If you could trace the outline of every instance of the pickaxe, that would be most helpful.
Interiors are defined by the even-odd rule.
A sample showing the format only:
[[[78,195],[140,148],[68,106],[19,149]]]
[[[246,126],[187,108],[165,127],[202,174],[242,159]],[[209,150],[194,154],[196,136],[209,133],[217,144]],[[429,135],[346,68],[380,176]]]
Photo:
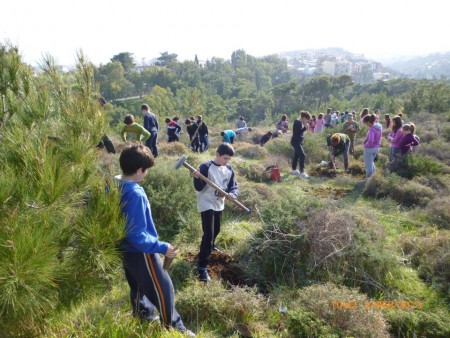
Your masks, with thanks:
[[[226,192],[213,182],[206,177],[200,173],[199,175],[199,179],[203,180],[203,181],[217,191],[223,196],[227,199],[229,200],[237,206],[247,214],[249,214],[250,210],[241,203]],[[192,174],[198,170],[192,166],[188,163],[186,161],[186,156],[182,155],[177,161],[174,166],[176,170],[180,168],[182,166],[186,167]]]

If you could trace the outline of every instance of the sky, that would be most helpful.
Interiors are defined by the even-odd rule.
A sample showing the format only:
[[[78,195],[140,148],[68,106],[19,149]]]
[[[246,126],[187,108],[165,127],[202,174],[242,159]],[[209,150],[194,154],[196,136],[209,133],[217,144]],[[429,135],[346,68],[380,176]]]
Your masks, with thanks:
[[[51,54],[61,66],[75,64],[77,50],[81,50],[95,64],[106,64],[112,56],[121,52],[132,52],[137,60],[157,58],[164,51],[178,54],[180,60],[193,60],[196,53],[201,61],[217,57],[229,59],[233,50],[242,49],[255,57],[287,51],[315,48],[340,47],[354,53],[361,53],[370,58],[382,61],[387,59],[426,55],[431,53],[450,51],[450,21],[448,17],[447,2],[443,0],[369,0],[312,0],[308,1],[292,0],[144,0],[108,0],[2,0],[0,7],[0,43],[10,42],[18,46],[26,62],[37,65],[45,54]]]

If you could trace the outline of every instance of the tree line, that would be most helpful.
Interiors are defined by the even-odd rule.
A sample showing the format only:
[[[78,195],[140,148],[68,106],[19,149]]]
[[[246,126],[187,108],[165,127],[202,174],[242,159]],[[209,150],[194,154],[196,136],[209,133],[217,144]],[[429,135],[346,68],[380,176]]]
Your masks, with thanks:
[[[324,111],[328,105],[338,110],[358,110],[362,107],[369,106],[390,113],[402,112],[412,114],[425,110],[434,113],[450,111],[450,82],[446,80],[397,79],[369,84],[355,84],[350,75],[333,76],[323,75],[311,77],[301,77],[293,70],[288,68],[286,60],[274,55],[257,58],[248,54],[243,49],[232,52],[230,59],[214,58],[200,64],[197,57],[192,61],[178,61],[177,54],[166,52],[162,53],[153,66],[138,70],[132,53],[125,52],[113,56],[110,62],[96,68],[95,78],[99,84],[102,95],[108,100],[113,101],[123,97],[138,96],[146,99],[153,111],[163,116],[205,114],[218,121],[232,120],[243,115],[252,123],[265,120],[273,121],[281,114],[294,114],[303,108],[313,112]]]

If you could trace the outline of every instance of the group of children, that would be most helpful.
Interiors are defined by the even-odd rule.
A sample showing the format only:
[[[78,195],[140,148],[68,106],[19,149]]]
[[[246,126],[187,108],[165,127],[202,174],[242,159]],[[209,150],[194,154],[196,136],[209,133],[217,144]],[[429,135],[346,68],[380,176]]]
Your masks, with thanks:
[[[132,142],[140,141],[145,143],[155,157],[159,156],[157,142],[159,127],[156,115],[151,112],[147,104],[141,105],[141,111],[144,117],[144,124],[143,126],[135,122],[135,117],[131,114],[126,115],[124,121],[125,126],[122,129],[120,134],[123,142],[131,141]],[[209,149],[209,133],[208,128],[201,115],[197,115],[197,119],[191,117],[185,120],[186,129],[189,136],[189,147],[195,152],[203,152]],[[235,130],[225,130],[221,132],[222,142],[233,144],[236,136],[253,131],[248,125],[242,115],[237,123]],[[179,122],[179,117],[165,119],[167,130],[168,142],[179,142],[182,128]]]
[[[391,172],[395,172],[403,162],[407,155],[412,152],[413,148],[420,144],[420,140],[415,134],[415,128],[414,124],[404,124],[402,113],[391,119],[387,113],[385,116],[385,129],[392,129],[388,136],[388,140],[390,143],[390,154],[389,159]],[[342,154],[344,159],[344,170],[348,173],[349,159],[349,154],[353,155],[355,139],[357,134],[360,129],[360,125],[355,120],[355,112],[351,113],[346,112],[341,115],[342,133],[327,134],[327,145],[330,150],[330,165],[336,174],[335,158]],[[379,111],[375,110],[374,114],[370,114],[369,109],[364,107],[360,115],[360,124],[366,126],[368,130],[364,143],[364,161],[366,172],[366,179],[374,174],[376,170],[375,163],[377,160],[381,143],[383,127],[379,122]],[[318,120],[314,121],[312,116],[308,112],[302,111],[299,119],[295,120],[293,124],[293,134],[291,140],[291,144],[294,149],[291,174],[299,175],[300,177],[307,178],[308,176],[304,171],[304,165],[306,156],[302,146],[304,137],[304,133],[308,130],[312,132],[312,124],[316,129]],[[332,110],[329,107],[327,111],[328,118],[324,118],[324,122],[323,126],[326,128],[338,125],[333,123],[333,114],[339,115],[339,111],[331,114]],[[298,162],[300,170],[297,170],[297,162]],[[282,120],[287,121],[283,116]]]
[[[157,118],[155,114],[151,112],[147,104],[142,104],[141,109],[144,119],[144,124],[143,126],[135,122],[135,117],[131,114],[126,115],[124,119],[125,126],[122,129],[120,134],[122,141],[126,142],[129,141],[133,142],[140,141],[145,143],[155,157],[158,157],[158,144],[157,142],[159,130],[159,126]],[[209,146],[208,137],[208,130],[207,125],[203,122],[202,118],[199,114],[196,121],[193,117],[185,121],[190,139],[190,146],[193,150],[203,152],[207,150]],[[182,131],[182,127],[179,123],[179,117],[165,119],[167,130],[168,142],[178,142]]]
[[[155,310],[159,311],[159,319],[166,328],[173,328],[191,336],[196,335],[186,329],[175,307],[173,283],[159,255],[172,259],[177,255],[179,249],[170,244],[159,240],[157,231],[152,216],[150,204],[143,188],[139,185],[155,162],[158,155],[157,138],[159,127],[156,117],[144,103],[141,108],[144,118],[144,127],[135,123],[133,115],[126,115],[121,135],[124,141],[142,141],[129,144],[123,150],[120,156],[120,166],[123,174],[116,177],[121,194],[122,211],[126,219],[125,236],[120,247],[123,253],[123,264],[126,278],[130,288],[130,296],[134,316],[148,320],[156,319]],[[200,165],[192,175],[194,188],[197,196],[197,209],[200,214],[203,233],[200,246],[197,265],[198,279],[206,283],[211,280],[207,270],[212,251],[221,251],[216,245],[217,236],[220,232],[222,213],[226,197],[199,178],[203,175],[229,194],[226,198],[237,198],[238,188],[234,171],[229,163],[234,154],[232,144],[237,134],[250,131],[242,116],[236,126],[236,131],[226,130],[221,133],[224,142],[217,149],[215,158]],[[299,119],[293,120],[291,144],[294,150],[291,173],[307,179],[305,164],[306,155],[302,145],[306,132],[322,132],[323,128],[330,127],[333,119],[327,120],[321,113],[316,121],[308,111],[301,111]],[[388,138],[391,146],[390,157],[391,170],[394,171],[401,157],[409,153],[413,147],[419,144],[418,138],[414,135],[415,128],[413,124],[405,124],[401,116],[396,116],[392,120],[385,117],[386,128],[392,128]],[[330,163],[336,171],[335,157],[343,154],[345,170],[348,170],[349,154],[354,154],[354,140],[361,126],[355,121],[355,114],[344,113],[341,117],[342,132],[327,136],[327,144],[330,148]],[[367,108],[360,114],[360,122],[369,128],[364,143],[364,161],[366,168],[366,176],[370,177],[375,171],[375,162],[380,148],[383,128],[377,114],[370,114]],[[190,140],[190,147],[195,151],[204,151],[208,149],[208,129],[201,116],[185,120]],[[177,118],[166,120],[169,142],[178,141],[181,128]],[[276,133],[287,133],[289,129],[287,116],[283,116],[277,127]]]

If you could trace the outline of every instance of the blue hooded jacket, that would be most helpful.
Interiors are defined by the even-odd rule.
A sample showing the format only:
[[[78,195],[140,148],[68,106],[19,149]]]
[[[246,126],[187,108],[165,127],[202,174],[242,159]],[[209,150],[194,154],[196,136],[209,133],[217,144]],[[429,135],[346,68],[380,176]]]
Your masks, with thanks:
[[[162,254],[166,254],[169,244],[158,240],[158,235],[151,214],[150,204],[143,188],[138,183],[130,181],[123,180],[118,175],[119,183],[119,188],[121,191],[121,199],[122,213],[126,218],[125,237],[120,246],[120,250],[128,252],[141,252],[153,254],[157,253]]]

